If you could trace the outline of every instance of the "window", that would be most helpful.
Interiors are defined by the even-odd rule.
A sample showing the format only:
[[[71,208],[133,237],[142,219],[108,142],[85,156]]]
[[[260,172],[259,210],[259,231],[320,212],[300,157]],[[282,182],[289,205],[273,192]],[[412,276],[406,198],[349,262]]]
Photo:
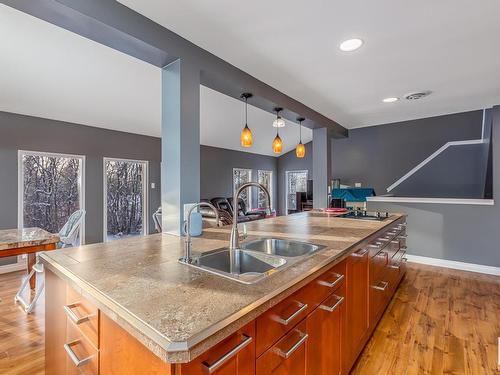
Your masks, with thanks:
[[[233,171],[233,193],[242,185],[246,183],[251,181],[252,170],[248,169],[234,168]],[[248,210],[252,208],[251,190],[252,189],[248,188],[242,191],[239,198],[243,199],[244,202]]]
[[[110,241],[125,237],[147,234],[147,180],[148,162],[131,160],[104,158],[104,241]]]
[[[308,171],[286,171],[286,213],[288,214],[293,212],[297,210],[296,193],[299,192],[307,192],[307,187]]]
[[[271,207],[267,207],[267,200],[264,192],[259,189],[258,194],[258,206],[257,208],[261,209],[272,208],[273,196],[273,191],[272,187],[273,183],[273,175],[272,171],[258,170],[258,183],[266,187],[270,195],[271,203]]]
[[[80,209],[84,209],[84,185],[83,181],[85,156],[23,151],[19,151],[19,191],[18,224],[19,228],[38,227],[57,234],[62,228],[72,213]],[[79,235],[81,244],[84,237],[84,225],[82,224]]]

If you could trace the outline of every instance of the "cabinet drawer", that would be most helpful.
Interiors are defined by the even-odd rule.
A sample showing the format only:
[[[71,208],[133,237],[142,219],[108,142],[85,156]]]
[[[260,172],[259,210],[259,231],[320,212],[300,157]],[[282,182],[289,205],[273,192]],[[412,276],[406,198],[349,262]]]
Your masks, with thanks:
[[[304,375],[306,370],[306,348],[308,337],[306,330],[306,321],[305,319],[300,323],[286,335],[257,359],[256,366],[256,374],[260,375],[283,374]]]
[[[390,280],[390,270],[388,267],[389,263],[388,254],[385,250],[382,251],[370,260],[370,274],[369,281],[370,279],[369,298],[369,320],[372,327],[376,324],[379,317],[386,304],[390,295],[390,287],[392,284],[392,280]]]
[[[264,313],[256,319],[256,350],[257,356],[259,356],[285,334],[317,307],[321,302],[342,285],[345,279],[346,269],[346,262],[343,261],[333,267],[287,298]]]
[[[68,285],[67,292],[66,305],[62,306],[65,312],[68,320],[83,333],[90,342],[97,348],[99,348],[99,342],[98,338],[99,334],[99,313],[97,308]]]
[[[255,323],[251,322],[226,339],[198,357],[194,361],[181,365],[180,375],[207,374],[211,374],[215,375],[220,374],[255,375]]]
[[[98,351],[82,333],[72,322],[67,321],[67,327],[66,342],[64,345],[64,349],[66,353],[66,374],[69,375],[73,374],[94,375],[98,375],[98,364],[99,360],[98,355]]]

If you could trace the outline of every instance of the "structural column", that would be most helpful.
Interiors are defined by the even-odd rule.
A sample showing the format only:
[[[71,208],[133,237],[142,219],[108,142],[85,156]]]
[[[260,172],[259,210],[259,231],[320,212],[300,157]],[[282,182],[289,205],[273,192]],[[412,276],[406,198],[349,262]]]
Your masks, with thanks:
[[[200,196],[200,71],[185,60],[179,59],[164,67],[162,73],[162,139],[161,190],[162,212],[162,230],[166,233],[180,235],[184,218],[184,204],[199,202]]]
[[[313,204],[314,208],[323,208],[327,207],[328,199],[328,186],[331,180],[332,168],[331,169],[332,159],[331,151],[332,145],[332,141],[330,131],[326,128],[317,128],[313,130]]]

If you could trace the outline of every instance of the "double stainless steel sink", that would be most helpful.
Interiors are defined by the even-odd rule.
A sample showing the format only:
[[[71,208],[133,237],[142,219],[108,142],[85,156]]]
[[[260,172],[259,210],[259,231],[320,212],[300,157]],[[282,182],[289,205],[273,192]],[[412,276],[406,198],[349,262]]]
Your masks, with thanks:
[[[241,248],[234,250],[230,250],[226,248],[214,250],[203,254],[193,259],[189,265],[215,274],[247,284],[251,284],[263,279],[273,273],[277,272],[322,249],[324,246],[301,242],[272,238],[265,238],[241,244]]]

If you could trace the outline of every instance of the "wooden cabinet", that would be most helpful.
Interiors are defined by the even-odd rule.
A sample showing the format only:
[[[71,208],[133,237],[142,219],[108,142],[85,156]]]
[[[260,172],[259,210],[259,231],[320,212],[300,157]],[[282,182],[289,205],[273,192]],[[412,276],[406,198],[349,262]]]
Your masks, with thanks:
[[[345,311],[345,285],[342,285],[314,311],[307,318],[307,333],[309,336],[307,346],[307,363],[306,370],[307,374],[318,375],[339,375],[342,371],[341,361]]]
[[[255,375],[255,321],[244,327],[191,362],[180,366],[180,371],[175,373],[181,375],[204,375],[208,374],[219,375]]]
[[[139,341],[49,270],[46,275],[46,375],[84,374],[89,375],[143,375],[200,375],[204,374],[227,375],[337,375],[348,374],[391,299],[406,270],[404,225],[394,225],[390,229],[377,234],[372,242],[361,244],[359,249],[331,267],[325,267],[316,278],[204,353],[185,364],[170,364],[164,362]]]
[[[302,375],[306,374],[306,348],[308,337],[306,323],[305,319],[291,330],[281,339],[261,356],[257,359],[256,368],[256,375]]]
[[[351,254],[347,260],[346,301],[346,312],[348,319],[346,326],[344,364],[344,368],[350,368],[354,362],[361,350],[367,337],[369,328],[368,303],[368,249],[363,248]]]
[[[99,371],[98,333],[99,319],[98,310],[57,276],[47,270],[46,275],[46,351],[45,355],[46,361],[46,375],[69,375],[74,374],[97,375]]]

